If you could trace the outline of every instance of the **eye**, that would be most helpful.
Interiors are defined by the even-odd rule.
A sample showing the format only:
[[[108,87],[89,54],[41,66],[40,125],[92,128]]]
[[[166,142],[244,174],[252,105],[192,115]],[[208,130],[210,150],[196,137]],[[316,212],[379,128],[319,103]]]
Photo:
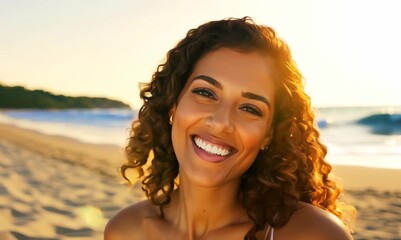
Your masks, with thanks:
[[[240,109],[249,113],[260,117],[264,115],[262,113],[257,107],[250,105],[244,105],[240,107]]]
[[[196,88],[192,90],[192,93],[205,97],[215,100],[216,100],[216,96],[212,90],[205,88]]]

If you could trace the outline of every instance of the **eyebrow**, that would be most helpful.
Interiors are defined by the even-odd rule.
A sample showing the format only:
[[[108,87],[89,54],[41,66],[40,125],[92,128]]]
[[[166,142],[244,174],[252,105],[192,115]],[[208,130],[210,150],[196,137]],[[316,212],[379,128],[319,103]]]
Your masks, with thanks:
[[[205,81],[222,90],[223,88],[220,82],[219,82],[213,78],[209,76],[203,75],[197,75],[199,76],[195,76],[192,80],[192,81],[200,79],[200,80],[204,80]]]
[[[243,97],[251,99],[260,101],[264,103],[270,108],[271,108],[271,105],[268,99],[263,96],[254,93],[248,92],[242,92],[241,95]],[[203,80],[222,90],[223,88],[223,87],[220,82],[219,82],[215,79],[209,76],[205,75],[198,75],[193,78],[192,81],[197,80]]]
[[[260,101],[264,103],[270,108],[271,108],[271,105],[267,98],[266,98],[263,96],[259,95],[249,92],[242,92],[241,96],[247,98]]]

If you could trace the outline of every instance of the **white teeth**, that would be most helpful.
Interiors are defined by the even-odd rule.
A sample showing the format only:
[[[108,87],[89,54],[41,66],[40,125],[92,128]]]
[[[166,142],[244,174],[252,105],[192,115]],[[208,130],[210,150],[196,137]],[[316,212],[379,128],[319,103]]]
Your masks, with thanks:
[[[202,149],[211,154],[219,155],[222,156],[226,156],[230,153],[229,149],[219,146],[213,145],[209,143],[207,143],[198,137],[194,137],[194,141],[197,146]]]

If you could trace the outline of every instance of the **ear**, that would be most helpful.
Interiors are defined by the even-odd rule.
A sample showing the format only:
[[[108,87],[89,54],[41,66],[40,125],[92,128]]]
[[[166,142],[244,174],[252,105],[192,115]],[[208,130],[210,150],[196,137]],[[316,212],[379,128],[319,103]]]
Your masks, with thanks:
[[[267,149],[267,148],[271,142],[273,138],[273,131],[271,128],[266,135],[265,139],[264,139],[260,149],[263,151],[263,150]]]

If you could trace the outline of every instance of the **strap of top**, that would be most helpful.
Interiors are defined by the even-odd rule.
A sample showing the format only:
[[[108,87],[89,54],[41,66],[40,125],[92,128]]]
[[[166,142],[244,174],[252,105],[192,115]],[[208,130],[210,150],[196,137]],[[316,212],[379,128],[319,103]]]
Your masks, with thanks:
[[[271,224],[266,223],[267,227],[266,229],[266,233],[264,239],[265,240],[274,240],[274,228],[269,225]],[[276,213],[273,218],[274,220],[277,219],[278,215],[278,213]]]
[[[266,233],[264,239],[267,240],[274,240],[274,228],[272,228],[269,224],[266,230]]]

